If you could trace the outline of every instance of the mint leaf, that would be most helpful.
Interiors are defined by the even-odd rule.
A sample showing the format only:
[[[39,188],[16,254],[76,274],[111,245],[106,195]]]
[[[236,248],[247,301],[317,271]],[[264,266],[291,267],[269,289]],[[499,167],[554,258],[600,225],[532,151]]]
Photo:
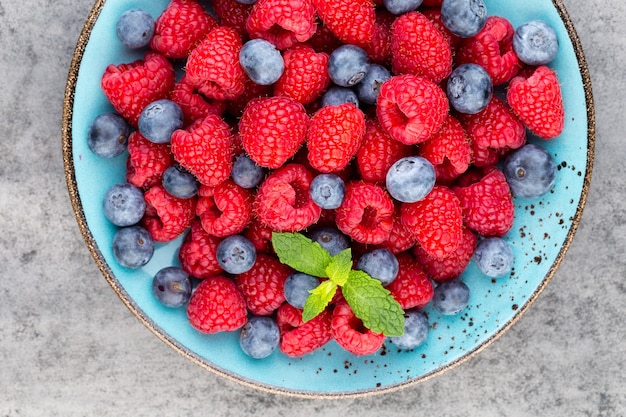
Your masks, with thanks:
[[[338,287],[337,284],[330,280],[322,281],[319,286],[314,289],[309,291],[310,294],[305,303],[302,315],[303,322],[307,322],[319,314],[325,309],[333,298]]]
[[[342,287],[342,294],[352,309],[355,314],[363,323],[368,328],[374,332],[378,333],[382,333],[388,336],[401,336],[404,332],[404,311],[388,290],[383,287],[380,281],[370,277],[367,273],[359,270],[351,270],[347,281]]]
[[[350,272],[352,268],[353,264],[351,257],[351,249],[347,248],[339,253],[333,257],[331,261],[325,270],[329,278],[339,286],[343,286],[347,281],[349,277]]]
[[[327,277],[326,268],[331,262],[332,258],[328,251],[323,248],[317,243],[298,233],[278,233],[274,232],[272,235],[272,245],[281,263],[285,264],[296,270],[313,276],[322,277]]]

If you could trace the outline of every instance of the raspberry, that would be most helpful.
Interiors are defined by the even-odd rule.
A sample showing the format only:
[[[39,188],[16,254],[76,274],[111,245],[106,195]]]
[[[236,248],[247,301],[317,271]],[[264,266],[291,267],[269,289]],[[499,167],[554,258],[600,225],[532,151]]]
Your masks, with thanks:
[[[416,144],[426,140],[441,128],[449,112],[449,105],[445,92],[436,84],[426,78],[407,74],[392,77],[381,86],[377,104],[376,112],[381,125],[393,139],[405,144]]]
[[[173,133],[171,139],[171,149],[175,159],[186,169],[191,173],[195,175],[200,183],[209,186],[217,185],[229,177],[232,165],[232,136],[228,126],[219,116],[211,115],[197,121],[185,130],[178,130]]]
[[[270,168],[279,168],[290,158],[294,155],[306,139],[306,132],[309,119],[302,104],[291,98],[285,97],[270,97],[251,100],[245,108],[239,123],[239,130],[244,147],[249,156],[260,166]]]
[[[346,186],[346,193],[343,203],[336,211],[336,225],[342,232],[358,242],[369,244],[381,244],[389,238],[393,225],[394,204],[391,198],[384,189],[373,184],[362,182],[348,182]]]
[[[441,258],[433,257],[428,254],[418,245],[414,246],[413,253],[419,263],[430,278],[435,281],[440,282],[451,280],[459,277],[466,268],[472,258],[477,241],[477,236],[469,229],[464,226],[461,241],[456,249],[449,254]]]
[[[463,127],[459,121],[449,114],[440,131],[435,134],[428,140],[421,145],[419,149],[419,155],[425,158],[432,163],[435,169],[437,181],[441,183],[450,182],[466,171],[471,163],[472,153],[471,144]]]
[[[438,84],[452,72],[452,53],[450,44],[443,35],[426,16],[416,11],[399,16],[394,22],[391,29],[392,43],[391,41],[392,72],[396,74],[410,74],[425,77]]]
[[[130,123],[133,127],[137,127],[139,116],[144,107],[156,100],[166,98],[175,82],[175,77],[173,67],[166,57],[159,53],[153,51],[149,51],[144,54],[144,59],[125,64],[107,66],[101,78],[101,86],[102,90],[114,109]]]
[[[306,45],[298,45],[283,52],[284,70],[282,75],[275,85],[274,91],[274,95],[290,97],[305,105],[310,103],[317,99],[330,84],[330,80],[327,69],[328,61],[328,55],[322,52],[318,53],[312,48]]]
[[[403,309],[420,308],[424,308],[431,300],[434,294],[434,288],[432,283],[429,278],[413,255],[408,252],[404,252],[396,255],[399,265],[398,273],[396,277],[387,287],[391,294],[398,302]]]
[[[343,348],[354,355],[361,356],[373,354],[381,348],[385,340],[384,334],[374,332],[364,327],[362,321],[354,315],[354,313],[347,303],[343,302],[336,305],[333,311],[331,323],[331,333],[336,342]]]
[[[209,235],[202,227],[199,221],[195,220],[191,225],[189,232],[186,234],[178,253],[178,258],[182,268],[189,274],[194,277],[201,279],[220,274],[224,270],[218,265],[216,254],[217,247],[221,239],[217,237]]]
[[[412,233],[402,224],[400,213],[399,204],[394,211],[393,220],[393,225],[391,231],[387,240],[378,247],[389,249],[392,253],[397,254],[406,251],[415,245],[416,240]]]
[[[258,220],[270,227],[275,231],[289,231],[293,232],[301,230],[313,224],[320,218],[321,208],[314,203],[310,196],[309,190],[313,175],[309,170],[302,165],[293,163],[284,166],[271,173],[260,186],[253,203],[254,212]]]
[[[322,347],[332,339],[331,328],[331,323],[332,313],[328,308],[315,317],[305,323],[302,320],[302,311],[285,302],[278,310],[276,319],[279,327],[281,336],[280,341],[279,348],[282,353],[291,357],[298,357],[312,352]]]
[[[212,0],[211,3],[221,25],[229,27],[237,32],[244,41],[248,35],[246,28],[246,22],[254,4],[244,4],[236,0]]]
[[[173,160],[168,144],[157,144],[149,141],[136,130],[129,137],[127,146],[129,154],[126,165],[126,181],[140,188],[146,189],[158,184],[162,181],[163,174],[168,167],[172,165]]]
[[[226,102],[219,100],[209,99],[196,92],[195,86],[188,81],[186,75],[183,75],[180,81],[175,84],[170,94],[169,98],[180,106],[183,112],[185,125],[190,125],[195,121],[203,118],[211,114],[221,116],[224,112],[226,108]]]
[[[508,81],[515,76],[521,67],[521,64],[513,49],[512,42],[515,30],[512,25],[507,19],[497,16],[489,16],[486,21],[485,25],[481,31],[473,37],[465,39],[458,48],[456,59],[458,65],[466,63],[474,63],[482,66],[491,77],[494,86],[502,84]]]
[[[150,233],[154,241],[159,242],[165,242],[173,240],[183,233],[191,224],[194,219],[194,212],[196,203],[196,199],[192,198],[188,199],[182,199],[174,197],[167,192],[160,184],[151,188],[144,193],[144,197],[147,205],[145,214],[142,220],[142,224]]]
[[[329,54],[335,49],[341,45],[341,41],[339,41],[333,33],[327,26],[320,22],[317,27],[316,31],[306,44],[310,45],[316,52],[323,52]]]
[[[289,48],[299,42],[306,42],[316,31],[315,11],[310,0],[258,0],[252,9],[246,23],[246,28],[251,38],[262,38],[274,44],[277,49],[283,50]]]
[[[414,203],[403,203],[401,207],[401,221],[413,234],[418,242],[429,255],[437,257],[443,257],[456,249],[461,241],[463,222],[462,212],[460,203],[453,191],[443,185],[436,185],[424,199]]]
[[[254,217],[242,235],[251,241],[258,253],[274,253],[272,245],[272,229],[268,226],[262,223]]]
[[[175,59],[186,58],[194,47],[200,42],[208,32],[219,25],[205,10],[196,0],[171,0],[166,8],[157,19],[155,23],[155,32],[150,42],[150,47],[154,50],[160,52],[169,58]]]
[[[507,99],[513,111],[533,134],[545,139],[550,139],[560,135],[564,127],[564,106],[558,78],[554,70],[546,66],[538,66],[530,76],[518,76],[512,79],[508,86]]]
[[[225,237],[242,232],[250,221],[252,217],[252,194],[247,190],[239,186],[229,179],[227,179],[215,187],[214,192],[212,197],[199,197],[196,209],[196,214],[200,219],[203,229],[210,235],[221,237]]]
[[[192,295],[187,307],[187,314],[190,324],[197,330],[203,333],[210,334],[225,331],[234,331],[244,326],[247,321],[247,312],[244,298],[232,280],[223,276],[213,276],[205,279],[197,286]]]
[[[220,26],[210,31],[190,54],[186,64],[186,74],[189,82],[193,84],[205,97],[221,100],[233,100],[244,92],[246,75],[239,62],[239,53],[242,47],[242,41],[239,35],[231,28]]]
[[[365,128],[365,121],[363,113],[357,107],[350,103],[345,103],[337,106],[326,106],[317,111],[311,118],[307,135],[308,160],[313,168],[323,173],[336,172],[345,168],[356,153],[360,146]]]
[[[256,98],[266,98],[272,95],[273,85],[265,85],[257,84],[248,77],[246,77],[245,84],[245,89],[243,93],[233,100],[226,101],[226,107],[228,114],[238,119],[241,117],[246,106],[249,102]]]
[[[434,26],[439,30],[450,45],[453,54],[460,43],[462,39],[456,35],[451,32],[447,29],[443,23],[441,16],[441,12],[440,8],[424,8],[421,12],[425,17],[429,19]],[[422,3],[426,6],[426,0]]]
[[[284,289],[284,284],[286,280],[293,271],[290,267],[280,262],[276,257],[266,254],[258,254],[255,263],[249,271],[236,275],[235,282],[240,291],[243,295],[248,309],[253,315],[270,315],[282,305],[285,300]]]
[[[464,225],[485,237],[501,237],[509,231],[514,221],[514,205],[510,188],[502,171],[495,167],[490,167],[485,169],[481,178],[470,184],[453,188],[460,202],[463,213]]]
[[[391,64],[392,33],[391,28],[396,17],[384,9],[376,9],[376,18],[374,30],[372,38],[370,42],[363,46],[369,57],[371,62],[386,66],[390,66]]]
[[[370,0],[311,0],[319,17],[323,22],[335,35],[339,40],[346,44],[351,44],[359,46],[364,46],[370,43],[374,34],[376,17],[374,5]]]

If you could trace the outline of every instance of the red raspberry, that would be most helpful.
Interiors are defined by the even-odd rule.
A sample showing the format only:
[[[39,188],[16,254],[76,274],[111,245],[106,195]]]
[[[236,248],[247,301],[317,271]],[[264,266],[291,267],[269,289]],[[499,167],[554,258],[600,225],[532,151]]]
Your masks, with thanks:
[[[398,302],[403,309],[419,308],[423,308],[431,301],[434,294],[434,288],[432,283],[429,278],[413,255],[408,252],[404,252],[396,255],[399,265],[398,273],[396,277],[387,287],[391,294]]]
[[[270,315],[282,305],[285,300],[284,291],[284,283],[293,271],[290,267],[280,262],[276,257],[266,254],[258,254],[255,262],[250,270],[236,276],[235,281],[237,286],[243,295],[248,309],[253,315]]]
[[[225,237],[242,232],[251,220],[252,216],[252,196],[251,192],[239,186],[229,179],[228,179],[216,186],[212,197],[199,197],[196,209],[196,213],[200,219],[203,228],[208,234],[220,237]]]
[[[453,189],[459,199],[463,213],[464,225],[483,236],[496,236],[500,237],[506,234],[512,226],[514,219],[514,204],[509,186],[503,173],[495,166],[484,169],[484,173],[479,180],[468,185],[457,187]]]
[[[460,203],[453,191],[444,186],[436,185],[430,193],[423,199],[414,203],[403,203],[401,207],[401,221],[413,234],[417,241],[428,254],[437,257],[443,257],[456,249],[461,241],[463,222],[462,212]]]
[[[285,302],[278,310],[276,319],[281,335],[279,347],[280,351],[284,354],[291,357],[298,357],[312,352],[322,347],[332,339],[331,328],[331,321],[332,313],[328,308],[315,317],[305,323],[302,320],[302,311]]]
[[[393,225],[394,204],[388,193],[382,188],[373,184],[362,182],[348,182],[346,186],[346,191],[343,203],[336,211],[336,225],[342,232],[358,242],[369,244],[381,244],[389,238]]]
[[[212,0],[211,3],[221,25],[229,27],[237,32],[243,40],[248,36],[246,29],[246,22],[254,4],[245,4],[241,3],[236,0]]]
[[[468,137],[463,127],[459,121],[449,114],[440,131],[435,134],[428,140],[420,145],[419,151],[419,155],[427,159],[434,165],[437,181],[441,183],[450,182],[466,171],[471,163],[472,153],[471,145]]]
[[[237,288],[233,280],[222,276],[215,276],[204,279],[196,288],[193,292],[187,307],[187,314],[190,323],[194,328],[203,333],[210,334],[226,331],[234,331],[244,326],[247,321],[247,312],[244,298]]]
[[[173,59],[186,58],[194,47],[201,41],[208,32],[219,25],[196,0],[171,0],[167,7],[155,21],[155,31],[149,45],[152,49],[162,53],[167,57]]]
[[[249,102],[256,98],[266,98],[272,96],[273,86],[271,85],[262,85],[256,83],[246,76],[245,85],[245,89],[243,93],[233,100],[226,101],[226,109],[229,114],[237,119],[241,117],[246,106]]]
[[[341,45],[341,41],[339,41],[333,33],[323,22],[319,22],[316,31],[306,44],[310,45],[316,52],[324,52],[329,54],[335,49]]]
[[[425,6],[432,7],[440,7],[443,1],[444,0],[423,0],[422,4]]]
[[[199,221],[195,220],[192,224],[182,243],[178,253],[178,258],[181,265],[182,269],[192,276],[201,279],[220,274],[223,270],[217,261],[216,251],[221,239],[217,237],[209,235],[202,227]]]
[[[239,123],[239,130],[244,147],[249,156],[260,166],[270,168],[276,168],[280,167],[297,152],[306,139],[306,132],[309,121],[308,116],[302,104],[291,98],[285,97],[271,97],[251,100],[245,108]]]
[[[159,53],[152,51],[147,51],[143,60],[137,60],[131,63],[107,66],[101,80],[101,87],[105,95],[115,110],[128,121],[132,126],[136,127],[140,113],[151,102],[167,97],[175,82],[175,76],[173,67],[166,57]]]
[[[416,144],[426,140],[440,129],[448,115],[449,105],[445,92],[436,84],[426,78],[407,74],[392,77],[381,86],[376,110],[379,121],[392,138],[404,144]]]
[[[410,74],[425,77],[438,84],[452,72],[452,51],[449,42],[427,17],[416,11],[399,16],[394,22],[391,29],[392,43],[391,41],[392,72],[396,74]]]
[[[157,242],[165,242],[173,240],[182,234],[191,224],[195,217],[194,213],[196,202],[196,198],[184,199],[174,197],[167,192],[160,184],[151,188],[144,193],[144,197],[146,201],[146,211],[141,223],[150,233],[153,239]]]
[[[290,97],[305,105],[311,103],[320,96],[330,84],[330,79],[327,68],[328,60],[328,55],[322,52],[318,53],[312,48],[306,45],[298,45],[283,52],[284,68],[283,73],[275,85],[274,91],[274,95]]]
[[[412,233],[402,224],[400,213],[399,204],[394,211],[393,220],[393,226],[387,240],[378,247],[389,249],[392,253],[397,254],[406,251],[415,245],[416,240]]]
[[[321,214],[321,208],[314,203],[310,196],[309,190],[313,175],[309,170],[302,165],[293,163],[284,166],[271,173],[260,186],[253,203],[254,212],[258,220],[270,227],[275,231],[288,231],[293,232],[302,230],[316,222]]]
[[[413,253],[419,263],[430,278],[435,281],[440,282],[454,279],[460,276],[467,267],[472,258],[477,241],[477,236],[469,229],[464,227],[461,241],[458,247],[451,253],[441,258],[433,257],[428,254],[418,245],[414,246]]]
[[[512,79],[508,87],[507,100],[513,111],[533,134],[545,139],[551,139],[561,134],[564,127],[565,116],[563,100],[557,74],[550,68],[546,66],[540,66],[529,76],[518,76]]]
[[[244,232],[243,235],[251,241],[258,253],[274,253],[271,238],[272,240],[272,229],[268,226],[262,223],[254,217]]]
[[[513,26],[507,19],[497,16],[489,16],[482,30],[473,37],[465,39],[459,47],[456,57],[457,64],[474,63],[482,66],[492,78],[493,85],[500,85],[510,80],[521,69],[521,64],[513,49],[512,42],[515,31]]]
[[[340,105],[323,107],[314,114],[310,121],[307,137],[308,159],[313,168],[323,173],[336,172],[344,169],[355,155],[360,146],[365,128],[365,119],[362,111],[351,103],[345,103]]]
[[[374,34],[376,17],[374,5],[370,0],[311,0],[319,17],[323,22],[335,35],[338,39],[344,43],[360,46],[364,46],[370,43]]]
[[[221,100],[233,100],[244,92],[246,75],[239,62],[239,54],[242,47],[242,41],[239,35],[232,28],[221,26],[210,31],[190,54],[186,64],[186,74],[189,82],[196,86],[199,92],[209,98]]]
[[[211,115],[197,121],[185,130],[178,130],[173,133],[171,139],[171,149],[175,159],[190,172],[195,175],[200,183],[209,186],[217,185],[229,177],[232,166],[232,136],[228,126],[219,116]]]
[[[246,23],[246,28],[251,38],[262,38],[274,44],[277,49],[283,50],[289,48],[299,42],[306,42],[317,30],[315,11],[313,5],[310,0],[259,0],[254,4]]]
[[[434,26],[439,30],[450,45],[453,55],[462,38],[458,37],[448,30],[443,23],[441,16],[441,12],[440,8],[425,8],[421,10],[422,14],[429,19]],[[423,4],[426,6],[426,2],[424,0]]]
[[[196,92],[195,86],[188,81],[186,75],[183,75],[180,81],[175,84],[170,94],[170,99],[180,106],[184,116],[185,125],[190,125],[195,121],[203,118],[211,114],[221,116],[224,112],[226,108],[226,102],[219,100],[209,99]]]
[[[396,17],[385,9],[381,8],[376,10],[376,18],[374,32],[370,43],[363,46],[369,57],[371,62],[390,67],[391,66],[392,32],[391,28]]]
[[[138,131],[133,131],[129,137],[127,147],[129,154],[126,165],[126,181],[140,188],[145,189],[160,184],[163,174],[168,167],[172,165],[173,159],[168,144],[157,144],[149,141],[141,135]]]
[[[376,333],[365,327],[360,319],[355,316],[353,311],[347,303],[343,302],[336,305],[333,311],[331,323],[331,333],[336,342],[343,348],[354,355],[361,356],[373,354],[381,348],[386,338],[384,334]]]

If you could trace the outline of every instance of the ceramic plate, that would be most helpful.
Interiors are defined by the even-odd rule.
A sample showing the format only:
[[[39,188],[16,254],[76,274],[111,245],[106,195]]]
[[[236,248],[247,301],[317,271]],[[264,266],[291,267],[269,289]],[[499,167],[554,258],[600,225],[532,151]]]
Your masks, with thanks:
[[[107,281],[127,307],[158,337],[188,359],[215,373],[243,384],[267,391],[306,397],[328,398],[358,396],[392,391],[430,378],[466,360],[487,346],[520,318],[552,278],[571,242],[580,220],[590,181],[594,141],[594,115],[589,75],[578,37],[562,2],[558,0],[528,0],[521,2],[486,0],[489,14],[507,17],[515,27],[528,20],[543,19],[556,29],[560,43],[560,52],[551,66],[557,71],[562,86],[567,120],[562,135],[554,140],[542,142],[560,166],[554,191],[541,199],[516,199],[516,222],[506,237],[516,253],[514,269],[510,277],[492,280],[480,274],[472,262],[462,277],[471,289],[470,306],[459,316],[443,317],[427,308],[431,329],[426,343],[412,351],[401,351],[388,344],[376,354],[364,357],[354,357],[332,342],[315,353],[301,358],[289,358],[276,351],[267,359],[255,360],[244,355],[238,345],[238,332],[203,336],[188,324],[184,309],[166,309],[155,300],[151,291],[152,276],[163,267],[178,263],[177,251],[182,239],[159,245],[152,260],[140,271],[132,271],[120,267],[113,258],[111,244],[115,229],[103,215],[101,207],[103,196],[110,185],[125,180],[125,155],[109,160],[97,157],[87,147],[86,134],[89,124],[98,115],[112,110],[98,84],[106,65],[130,62],[141,57],[141,53],[126,51],[115,37],[115,22],[122,12],[131,8],[142,8],[157,18],[169,0],[102,0],[96,2],[81,33],[70,68],[63,113],[63,153],[68,187],[78,224],[88,248]]]

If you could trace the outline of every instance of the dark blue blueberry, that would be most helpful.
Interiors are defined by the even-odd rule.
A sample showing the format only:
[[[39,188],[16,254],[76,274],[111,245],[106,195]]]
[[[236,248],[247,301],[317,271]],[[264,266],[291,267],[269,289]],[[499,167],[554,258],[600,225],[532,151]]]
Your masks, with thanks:
[[[157,300],[166,307],[176,308],[184,305],[189,301],[192,291],[192,286],[189,274],[180,267],[166,267],[158,271],[153,278],[152,285],[153,292]]]
[[[130,269],[137,269],[148,263],[154,254],[154,242],[149,232],[144,228],[138,225],[120,228],[114,236],[112,245],[114,257],[119,264]]]
[[[493,94],[493,85],[491,77],[483,67],[475,64],[462,64],[455,68],[450,75],[447,84],[447,96],[452,107],[461,113],[470,114],[475,114],[481,111],[488,105],[492,98]]]
[[[242,328],[240,332],[239,342],[244,353],[255,359],[260,359],[268,357],[279,345],[280,335],[278,326],[273,318],[265,316],[252,316]]]
[[[361,256],[356,266],[356,269],[366,272],[371,277],[380,281],[385,286],[389,285],[397,276],[399,268],[399,264],[395,255],[387,249],[381,248],[367,252]]]
[[[544,65],[549,63],[556,57],[559,47],[558,38],[554,29],[548,23],[538,20],[534,20],[526,23],[517,28],[513,40],[513,48],[520,61],[526,64],[534,66]]]
[[[116,34],[124,46],[131,49],[137,49],[148,45],[154,33],[155,27],[155,22],[151,15],[145,11],[140,9],[132,9],[123,13],[118,20],[116,26]]]
[[[514,259],[514,255],[511,247],[504,239],[497,237],[490,237],[479,241],[473,254],[473,258],[478,268],[486,275],[493,278],[501,277],[510,273],[513,267]]]
[[[190,198],[197,195],[200,185],[196,177],[178,164],[173,164],[164,171],[162,179],[162,185],[168,193],[175,197],[185,199]]]
[[[233,274],[240,274],[246,272],[252,268],[256,260],[256,250],[253,244],[246,238],[240,235],[233,235],[226,238],[219,243],[216,251],[217,261],[224,271]]]
[[[516,150],[506,157],[503,164],[503,172],[511,190],[514,195],[520,197],[533,198],[541,196],[550,191],[556,182],[557,166],[551,154],[546,151],[543,147],[533,144],[527,144]]]
[[[264,168],[256,164],[249,156],[243,153],[235,157],[231,172],[231,178],[236,184],[244,188],[248,189],[256,187],[262,181],[265,176],[266,172]]]
[[[409,203],[418,201],[422,199],[431,191],[435,184],[435,170],[433,166],[429,161],[422,157],[416,156],[408,156],[400,159],[393,164],[386,174],[386,184],[387,190],[392,197],[399,201]]]
[[[366,104],[372,105],[375,104],[380,93],[380,88],[383,83],[391,78],[391,75],[388,69],[381,65],[376,64],[372,64],[362,81],[355,86],[357,94],[360,101]]]
[[[419,346],[425,342],[429,333],[429,324],[427,316],[424,313],[417,309],[410,309],[405,312],[405,318],[404,333],[402,336],[394,337],[390,337],[390,341],[399,348],[405,350],[413,349]]]
[[[347,237],[335,228],[328,226],[322,226],[312,231],[308,237],[313,241],[318,243],[329,252],[331,256],[335,256],[340,252],[350,247]]]
[[[322,95],[322,107],[327,106],[340,105],[346,103],[351,103],[358,107],[359,107],[359,100],[357,95],[355,91],[350,88],[337,86],[332,86]]]
[[[257,0],[237,0],[235,1],[241,4],[247,5],[251,5],[257,2]]]
[[[89,126],[87,134],[88,146],[93,153],[101,157],[108,158],[112,158],[121,154],[127,149],[128,138],[132,131],[131,128],[124,118],[115,113],[105,113],[96,117]]]
[[[290,275],[286,280],[284,284],[284,293],[286,301],[295,308],[303,309],[306,301],[310,294],[309,291],[314,289],[320,284],[320,280],[316,277],[303,273],[297,272]]]
[[[254,39],[246,42],[240,50],[239,59],[241,66],[253,82],[260,85],[270,85],[276,82],[281,76],[284,70],[284,61],[280,51],[276,49],[275,45],[263,39]]]
[[[383,4],[386,9],[391,13],[395,15],[399,15],[416,9],[422,4],[422,0],[383,0]]]
[[[138,122],[138,130],[145,138],[154,143],[166,143],[170,142],[171,136],[174,131],[183,127],[184,122],[184,118],[182,110],[179,105],[172,101],[167,99],[160,99],[149,104],[144,108],[140,114]]]
[[[351,87],[359,83],[365,76],[369,68],[370,64],[369,58],[366,52],[361,48],[357,46],[348,44],[344,44],[331,52],[328,62],[328,72],[331,79],[336,85],[347,87]]]
[[[460,313],[468,306],[470,294],[469,289],[465,283],[458,279],[447,281],[441,283],[435,287],[432,302],[434,309],[444,315],[454,315]]]
[[[110,187],[105,194],[103,201],[104,214],[114,225],[123,227],[136,224],[143,218],[146,208],[146,204],[143,193],[138,187],[128,183],[118,183]]]
[[[338,175],[332,174],[319,174],[312,180],[310,187],[310,194],[311,198],[315,204],[324,209],[337,209],[341,204],[345,196],[345,183]]]
[[[441,7],[441,16],[442,22],[447,29],[454,34],[463,38],[468,38],[473,36],[480,32],[484,26],[488,16],[486,6],[484,0],[443,0]]]

